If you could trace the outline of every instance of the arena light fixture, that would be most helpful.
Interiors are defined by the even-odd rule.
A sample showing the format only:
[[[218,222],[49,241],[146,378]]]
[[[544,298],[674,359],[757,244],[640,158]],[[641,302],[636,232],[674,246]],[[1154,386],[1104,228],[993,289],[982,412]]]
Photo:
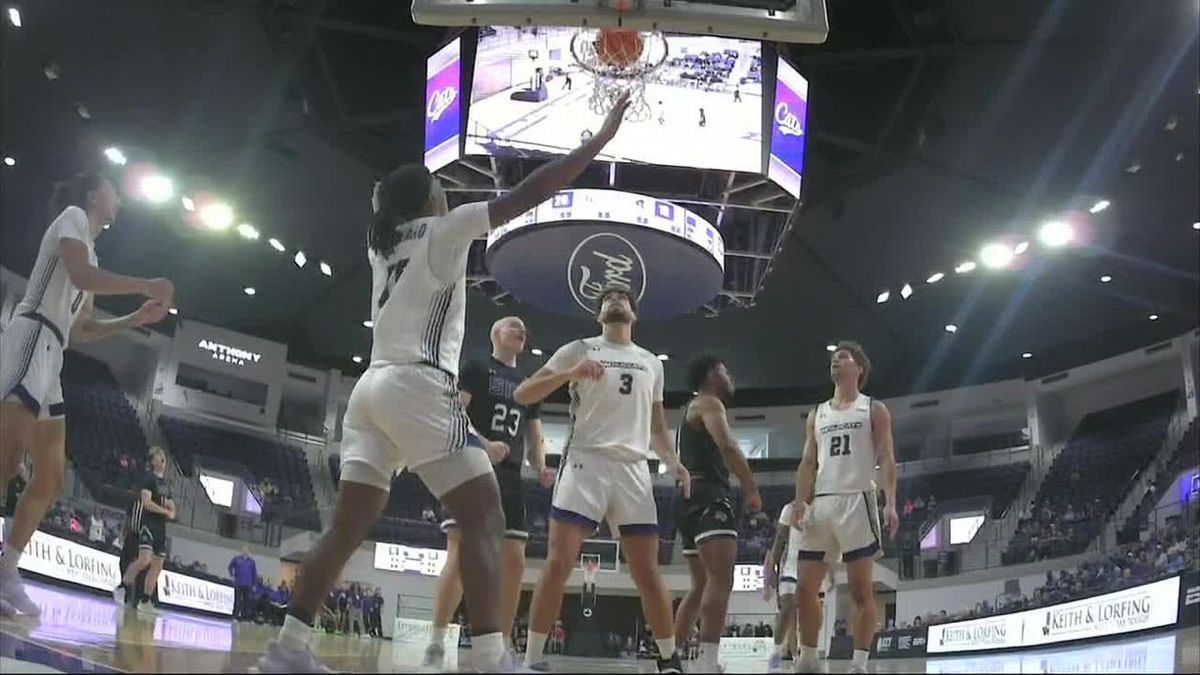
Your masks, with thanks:
[[[826,350],[831,353],[835,352],[837,349],[837,345],[835,344],[827,344],[826,346]]]
[[[203,224],[210,229],[216,231],[225,231],[232,225],[234,218],[234,214],[232,208],[224,202],[215,201],[205,205],[200,209],[199,214],[200,219]]]
[[[944,278],[945,274],[940,272],[936,272],[926,279],[926,283],[931,284],[936,283]]]
[[[945,331],[952,334],[957,332],[958,328],[955,324],[947,324],[945,327]]]
[[[905,283],[901,289],[900,294],[902,298],[906,300],[913,295],[913,290],[911,284]]]
[[[1194,222],[1192,225],[1192,229],[1195,230],[1200,231],[1200,222]],[[6,158],[6,164],[10,158]]]
[[[256,295],[256,289],[253,287],[244,287],[243,292],[248,296],[252,296]]]
[[[877,304],[881,304],[885,303],[889,300],[890,296],[890,291],[886,289],[879,293],[876,300]]]
[[[1149,318],[1150,321],[1156,321],[1160,318],[1158,314],[1150,314],[1148,318]]]
[[[1006,267],[1011,263],[1014,256],[1013,249],[1008,245],[1001,243],[992,243],[983,247],[980,253],[980,258],[984,265],[992,269],[1001,269]]]
[[[542,349],[541,348],[537,348],[535,347],[530,350],[532,355],[541,357],[544,353]]]
[[[18,8],[14,7],[9,7],[7,11],[9,22],[10,20],[11,25],[17,28],[21,28],[23,24],[21,14]]]
[[[123,152],[117,147],[109,147],[104,150],[105,157],[112,163],[119,166],[123,166],[127,164],[127,158]]]
[[[268,242],[272,248],[273,248],[278,252],[285,252],[286,248],[277,238],[269,238]]]
[[[321,261],[319,264],[319,268],[322,274],[328,277],[332,276],[333,272],[332,268],[327,262]]]
[[[665,362],[669,360],[669,355],[664,353],[661,353],[657,355],[658,360]]]
[[[977,266],[974,261],[966,261],[961,263],[955,267],[955,272],[958,274],[964,274],[969,273],[975,270]]]
[[[352,355],[352,361],[357,364],[361,364],[364,360],[362,356],[358,355],[354,355],[353,357]]]
[[[302,268],[307,264],[307,258],[305,254],[301,249],[294,255],[293,260],[297,267]]]
[[[1100,283],[1110,283],[1113,279],[1114,278],[1110,275],[1104,275],[1099,278]]]
[[[1051,220],[1042,225],[1039,231],[1038,235],[1042,243],[1050,247],[1061,247],[1071,242],[1074,238],[1075,233],[1070,224],[1062,220]]]
[[[1089,212],[1092,214],[1097,214],[1107,209],[1111,204],[1109,200],[1103,199],[1098,201],[1090,207]]]
[[[172,315],[178,315],[178,310],[176,307],[172,307],[168,309],[168,313]]]
[[[1022,255],[1028,250],[1029,246],[1029,241],[1020,241],[1014,248],[1014,255]]]
[[[237,226],[236,230],[239,235],[245,239],[253,241],[259,239],[260,235],[259,231],[251,223],[242,223]]]
[[[184,209],[190,212],[194,212],[196,208],[194,202],[191,198],[187,196],[183,196],[181,199],[181,203]]]
[[[147,201],[157,204],[166,203],[174,194],[174,185],[170,179],[160,174],[148,174],[141,179],[138,186],[142,197]],[[187,205],[191,200],[185,197],[183,201],[184,207],[191,210]]]
[[[1029,352],[1025,352],[1021,355],[1023,359],[1028,359],[1032,358],[1033,354]]]
[[[17,162],[14,157],[8,156],[4,156],[4,164],[10,167],[15,166]]]
[[[363,321],[362,324],[363,328],[373,329],[375,325],[373,320],[368,319]]]

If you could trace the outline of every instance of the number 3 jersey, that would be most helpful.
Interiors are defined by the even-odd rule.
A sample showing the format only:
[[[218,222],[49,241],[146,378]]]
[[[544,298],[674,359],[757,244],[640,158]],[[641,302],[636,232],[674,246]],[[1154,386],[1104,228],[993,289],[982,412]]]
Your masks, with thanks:
[[[507,443],[510,449],[509,455],[498,465],[519,470],[523,462],[528,421],[539,417],[540,404],[523,406],[513,401],[513,392],[525,378],[517,369],[492,357],[486,360],[477,360],[466,363],[460,371],[458,389],[471,395],[467,410],[468,417],[475,429],[488,439]]]
[[[565,452],[577,449],[600,450],[621,461],[632,462],[644,461],[650,457],[650,430],[654,403],[663,401],[664,376],[662,364],[654,354],[632,343],[624,345],[609,342],[602,335],[575,341],[560,348],[547,363],[547,368],[557,372],[570,370],[583,360],[594,360],[604,365],[604,376],[599,380],[581,380],[569,382],[570,412],[570,429]]]
[[[829,401],[820,404],[816,410],[815,429],[817,437],[817,454],[818,464],[815,495],[832,494],[856,494],[873,490],[873,483],[876,461],[871,419],[872,398],[860,394],[855,402],[845,410],[835,410]]]

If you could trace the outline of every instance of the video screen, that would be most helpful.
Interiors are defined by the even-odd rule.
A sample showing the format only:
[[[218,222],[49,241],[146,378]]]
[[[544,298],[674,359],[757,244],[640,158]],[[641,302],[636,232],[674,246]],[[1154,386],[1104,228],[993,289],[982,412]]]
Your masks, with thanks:
[[[425,130],[424,159],[426,167],[433,172],[458,159],[460,112],[460,74],[461,66],[460,49],[461,39],[455,39],[429,58],[426,66]]]
[[[771,145],[767,171],[768,177],[794,197],[800,198],[804,165],[808,99],[808,81],[782,58],[778,58],[775,85],[775,98],[771,129]]]
[[[665,35],[666,53],[664,63],[648,76],[644,97],[648,107],[648,120],[627,122],[599,158],[606,160],[761,173],[763,161],[762,119],[763,93],[762,46],[760,42],[711,36]],[[523,156],[559,155],[568,153],[600,129],[604,117],[593,112],[588,102],[593,94],[592,74],[578,64],[570,46],[577,29],[561,27],[484,27],[479,30],[464,151],[468,155]]]
[[[208,497],[213,504],[219,506],[230,507],[232,504],[234,489],[234,483],[230,480],[218,477],[201,471],[199,479]]]

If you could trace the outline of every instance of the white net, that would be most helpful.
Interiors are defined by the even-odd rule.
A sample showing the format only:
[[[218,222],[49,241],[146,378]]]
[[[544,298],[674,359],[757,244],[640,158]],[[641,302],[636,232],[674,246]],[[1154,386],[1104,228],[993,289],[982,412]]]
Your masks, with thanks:
[[[604,33],[607,29],[583,28],[576,32],[571,41],[571,50],[575,60],[593,76],[593,90],[588,106],[597,115],[607,114],[622,94],[628,92],[632,97],[624,119],[633,122],[643,122],[651,118],[651,109],[645,98],[645,87],[650,74],[666,61],[668,54],[667,42],[659,31],[638,31],[635,38],[624,38],[619,41],[610,39],[606,42]],[[615,55],[611,50],[613,45],[619,48]],[[632,36],[633,31],[625,31],[626,35]],[[640,50],[633,46],[640,41]]]

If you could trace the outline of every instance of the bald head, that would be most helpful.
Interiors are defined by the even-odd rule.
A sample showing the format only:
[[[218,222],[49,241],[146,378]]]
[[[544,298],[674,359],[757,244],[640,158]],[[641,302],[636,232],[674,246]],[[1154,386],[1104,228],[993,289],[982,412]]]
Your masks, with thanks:
[[[493,323],[490,334],[494,356],[501,361],[515,361],[516,357],[525,350],[527,330],[522,320],[515,316],[506,316]]]

